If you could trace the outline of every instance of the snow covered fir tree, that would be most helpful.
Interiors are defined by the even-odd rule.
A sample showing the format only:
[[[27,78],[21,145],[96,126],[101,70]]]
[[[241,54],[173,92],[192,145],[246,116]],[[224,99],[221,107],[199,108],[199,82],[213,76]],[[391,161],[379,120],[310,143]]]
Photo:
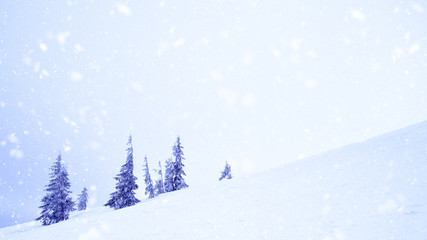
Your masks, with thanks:
[[[174,165],[171,157],[170,159],[166,160],[165,172],[164,187],[165,192],[170,192],[174,191],[173,186],[173,179],[174,175],[173,173],[174,169]]]
[[[175,144],[173,147],[173,152],[174,160],[169,159],[166,163],[165,184],[165,191],[167,192],[179,190],[185,188],[189,187],[188,186],[185,181],[183,176],[185,176],[186,175],[183,169],[184,165],[181,161],[185,160],[183,151],[182,150],[183,147],[180,142],[180,137],[178,136]]]
[[[78,197],[78,203],[77,210],[80,211],[86,210],[87,206],[88,198],[87,188],[85,186],[81,193]]]
[[[161,163],[159,160],[159,169],[154,171],[158,173],[158,175],[159,175],[157,180],[155,182],[155,187],[154,185],[155,190],[155,194],[156,196],[164,193],[165,191],[164,186],[163,175]]]
[[[230,164],[229,166],[228,162],[225,163],[225,168],[221,173],[221,177],[219,178],[219,182],[220,181],[224,179],[231,179],[232,177]]]
[[[133,137],[129,136],[127,152],[127,157],[126,162],[121,168],[120,173],[113,179],[117,180],[116,188],[115,192],[111,193],[111,197],[109,201],[104,205],[115,209],[119,209],[130,206],[134,205],[140,201],[135,196],[135,190],[138,189],[138,185],[136,183],[137,178],[133,174],[134,167],[133,160],[133,153],[132,138]]]
[[[43,225],[48,225],[60,222],[69,219],[69,213],[74,210],[75,203],[73,201],[71,197],[71,193],[70,189],[71,185],[66,168],[62,160],[61,154],[59,154],[55,162],[51,168],[49,185],[48,183],[45,190],[47,193],[42,199],[42,206],[39,207],[42,209],[41,216],[36,219],[41,221]]]
[[[145,195],[149,194],[148,198],[154,198],[155,196],[155,190],[153,184],[153,182],[150,175],[148,164],[147,157],[145,156],[144,174],[146,187],[145,190]]]
[[[175,145],[173,147],[173,155],[175,158],[174,162],[174,166],[173,187],[174,190],[179,190],[185,188],[189,187],[188,186],[185,181],[183,176],[185,176],[186,175],[183,169],[184,165],[185,166],[181,161],[185,160],[183,151],[182,150],[183,146],[181,146],[180,139],[178,135]]]

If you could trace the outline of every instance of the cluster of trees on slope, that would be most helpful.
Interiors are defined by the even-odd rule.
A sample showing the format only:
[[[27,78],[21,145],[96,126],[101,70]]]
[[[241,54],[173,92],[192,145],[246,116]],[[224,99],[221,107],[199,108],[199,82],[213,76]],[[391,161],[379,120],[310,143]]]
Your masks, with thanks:
[[[148,165],[147,157],[145,155],[144,174],[144,179],[146,186],[145,193],[149,198],[153,198],[163,193],[180,190],[188,187],[184,179],[185,174],[184,169],[184,165],[182,162],[184,159],[180,137],[177,137],[176,143],[173,147],[173,153],[174,159],[170,159],[166,161],[165,179],[163,182],[163,175],[160,161],[159,164],[159,170],[156,171],[160,177],[153,184]],[[118,209],[134,205],[141,201],[135,197],[135,190],[139,188],[136,182],[137,178],[133,173],[134,168],[133,161],[133,154],[132,137],[130,136],[128,141],[127,158],[126,163],[122,166],[119,174],[114,178],[117,180],[115,192],[111,193],[111,199],[104,205],[116,209]]]
[[[41,221],[43,225],[48,225],[69,219],[69,213],[75,210],[76,203],[72,200],[70,188],[71,185],[65,165],[62,160],[61,154],[59,154],[54,164],[51,168],[49,183],[44,190],[48,193],[42,198],[41,216],[35,219]],[[185,176],[183,160],[185,160],[179,135],[173,148],[173,158],[169,158],[166,162],[165,176],[163,177],[161,163],[159,160],[159,169],[154,171],[159,175],[153,184],[148,165],[147,157],[144,158],[145,162],[143,170],[144,172],[144,179],[146,186],[144,195],[148,194],[148,198],[153,198],[164,193],[180,190],[188,187],[183,176]],[[120,172],[114,179],[117,180],[116,187],[116,191],[110,194],[110,198],[104,206],[108,206],[115,209],[119,209],[134,205],[141,201],[135,197],[135,190],[139,188],[136,182],[137,178],[133,173],[134,168],[133,159],[133,154],[132,137],[129,135],[127,153],[126,163],[121,167]],[[85,210],[87,205],[88,199],[87,189],[86,186],[78,197],[77,211]],[[219,180],[232,178],[230,165],[226,162],[225,168]]]
[[[75,203],[71,197],[71,193],[72,193],[70,189],[71,185],[65,165],[62,160],[61,154],[59,154],[54,164],[50,169],[50,180],[45,190],[47,193],[42,199],[42,206],[39,207],[42,209],[41,216],[35,219],[41,221],[43,225],[48,225],[56,223],[62,221],[67,220],[70,212],[75,210]],[[86,186],[81,193],[78,198],[78,210],[85,210],[87,205],[88,197]]]

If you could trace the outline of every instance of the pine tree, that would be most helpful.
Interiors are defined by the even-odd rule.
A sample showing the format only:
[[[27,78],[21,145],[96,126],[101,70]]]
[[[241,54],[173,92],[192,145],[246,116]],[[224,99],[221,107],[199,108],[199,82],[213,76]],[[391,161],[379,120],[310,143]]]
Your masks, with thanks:
[[[226,179],[230,179],[232,178],[231,169],[230,165],[226,162],[225,167],[225,168],[221,173],[221,177],[219,178],[219,182],[220,181],[225,178]]]
[[[170,192],[174,191],[173,187],[174,169],[174,165],[171,158],[170,158],[167,160],[166,161],[165,178],[164,183],[164,188],[165,192]]]
[[[68,173],[62,161],[61,153],[59,154],[54,165],[50,169],[50,180],[45,190],[48,193],[43,197],[42,202],[43,205],[39,207],[42,209],[41,216],[35,220],[41,220],[43,225],[48,225],[69,219],[69,213],[74,210],[75,203],[70,196],[72,192],[70,190],[71,184],[68,177]]]
[[[105,205],[115,209],[119,209],[130,206],[134,205],[140,201],[135,196],[134,190],[138,189],[138,185],[136,183],[137,178],[134,176],[133,171],[134,167],[133,160],[133,155],[132,138],[133,137],[129,136],[127,152],[127,159],[125,164],[121,168],[120,173],[113,179],[117,180],[116,188],[115,192],[111,193],[111,197],[109,201]]]
[[[145,176],[145,185],[146,183],[145,195],[149,194],[149,198],[154,198],[155,196],[155,189],[154,189],[152,180],[150,175],[149,170],[147,158],[145,155],[145,164],[144,168]]]
[[[183,156],[184,154],[182,150],[183,146],[181,146],[180,139],[179,135],[175,144],[173,147],[173,155],[175,159],[173,163],[173,176],[172,183],[173,191],[182,189],[188,187],[183,177],[184,176],[186,175],[183,169],[184,165],[182,161],[186,159]]]
[[[81,193],[78,197],[78,211],[86,210],[87,206],[88,198],[87,189],[85,186],[83,190]]]
[[[158,173],[159,177],[160,178],[156,180],[155,187],[155,194],[156,196],[164,193],[165,191],[164,187],[163,176],[161,163],[159,160],[159,170],[155,171]]]

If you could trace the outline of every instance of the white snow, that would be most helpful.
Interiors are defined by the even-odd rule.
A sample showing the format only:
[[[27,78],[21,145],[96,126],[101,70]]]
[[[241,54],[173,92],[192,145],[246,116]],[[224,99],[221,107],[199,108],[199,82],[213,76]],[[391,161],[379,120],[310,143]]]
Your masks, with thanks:
[[[219,98],[224,101],[229,105],[233,105],[236,101],[237,97],[237,95],[232,89],[226,88],[220,88],[218,92]]]
[[[419,44],[415,44],[411,46],[408,51],[409,54],[413,54],[417,52],[418,50],[419,52],[420,46]]]
[[[365,16],[361,11],[357,10],[353,10],[351,13],[352,17],[359,21],[363,21],[367,18]]]
[[[280,50],[276,49],[275,48],[272,52],[272,53],[275,57],[279,59],[281,57],[281,53]]]
[[[46,52],[48,49],[47,45],[44,43],[40,43],[39,45],[40,49],[44,52]]]
[[[73,82],[79,82],[83,79],[83,75],[79,72],[75,71],[71,71],[69,74],[70,77]]]
[[[247,94],[243,96],[242,101],[241,101],[243,106],[247,107],[251,107],[254,106],[257,102],[257,97],[252,93],[247,93]]]
[[[244,54],[243,59],[243,63],[244,65],[248,65],[252,63],[254,59],[254,57],[252,53],[248,52]]]
[[[176,40],[174,44],[174,47],[177,48],[184,44],[185,44],[185,39],[184,38],[180,38]]]
[[[14,158],[17,159],[22,159],[24,157],[24,153],[19,149],[17,148],[15,149],[11,149],[9,155]]]
[[[59,44],[61,45],[65,45],[68,37],[70,36],[70,32],[66,31],[67,32],[58,32],[56,37]]]
[[[126,5],[122,4],[118,4],[116,5],[117,11],[118,11],[122,14],[126,16],[130,16],[132,13],[131,9]]]
[[[412,5],[412,9],[418,13],[423,13],[424,9],[422,5],[421,7],[421,5],[417,3],[413,3]]]
[[[19,140],[17,136],[16,137],[16,133],[12,133],[8,135],[8,139],[10,142],[11,143],[15,144],[19,144]]]
[[[82,44],[76,44],[75,43],[74,48],[76,51],[77,52],[79,53],[84,51],[84,48],[80,45]]]
[[[49,226],[41,226],[37,221],[0,229],[0,238],[13,240],[44,239],[78,239],[82,240],[97,239],[300,239],[423,239],[427,233],[427,226],[425,222],[427,215],[427,121],[423,123],[377,137],[362,143],[354,144],[262,173],[246,177],[239,177],[202,188],[192,188],[162,195],[154,199],[144,200],[135,206],[115,211],[105,207],[94,208],[83,212],[75,212],[68,221]]]

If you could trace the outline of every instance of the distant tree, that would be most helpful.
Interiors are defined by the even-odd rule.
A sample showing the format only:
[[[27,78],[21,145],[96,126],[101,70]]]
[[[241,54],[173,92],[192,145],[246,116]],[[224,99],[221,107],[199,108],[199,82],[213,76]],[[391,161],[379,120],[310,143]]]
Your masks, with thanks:
[[[155,191],[152,180],[150,175],[147,158],[145,155],[145,162],[144,169],[145,175],[144,173],[146,187],[145,190],[145,195],[149,194],[149,197],[147,198],[154,198],[155,196]]]
[[[87,188],[85,186],[81,193],[78,197],[78,211],[86,210],[87,206],[88,198]]]
[[[170,159],[166,160],[165,174],[164,187],[165,192],[169,192],[174,191],[173,187],[174,169],[174,165],[172,161],[172,158],[168,158]]]
[[[219,181],[221,181],[223,179],[231,179],[232,177],[230,165],[226,162],[225,167],[225,168],[221,173],[221,178],[220,176]]]
[[[182,150],[183,146],[181,146],[180,139],[178,135],[175,145],[173,147],[173,155],[175,158],[173,164],[173,177],[172,181],[173,191],[182,189],[188,187],[183,177],[184,176],[186,175],[183,169],[184,165],[181,161],[185,160],[183,151]]]
[[[161,163],[159,160],[159,168],[156,172],[158,173],[159,177],[156,181],[155,184],[155,194],[156,196],[164,193],[165,191],[164,187],[163,176]]]
[[[133,155],[132,138],[133,137],[129,136],[127,152],[127,157],[126,162],[121,168],[120,173],[113,179],[117,180],[116,191],[110,194],[111,196],[110,200],[104,205],[112,207],[110,208],[119,209],[134,205],[140,201],[135,196],[134,190],[138,189],[138,185],[136,183],[137,178],[134,176],[133,171],[134,167],[133,160]]]
[[[71,197],[71,193],[70,188],[71,184],[68,177],[68,173],[62,161],[61,153],[59,154],[55,162],[51,168],[49,185],[48,183],[45,190],[47,193],[42,200],[42,206],[39,207],[42,209],[41,216],[35,219],[41,221],[43,225],[48,225],[69,219],[69,213],[74,210],[75,204]]]

